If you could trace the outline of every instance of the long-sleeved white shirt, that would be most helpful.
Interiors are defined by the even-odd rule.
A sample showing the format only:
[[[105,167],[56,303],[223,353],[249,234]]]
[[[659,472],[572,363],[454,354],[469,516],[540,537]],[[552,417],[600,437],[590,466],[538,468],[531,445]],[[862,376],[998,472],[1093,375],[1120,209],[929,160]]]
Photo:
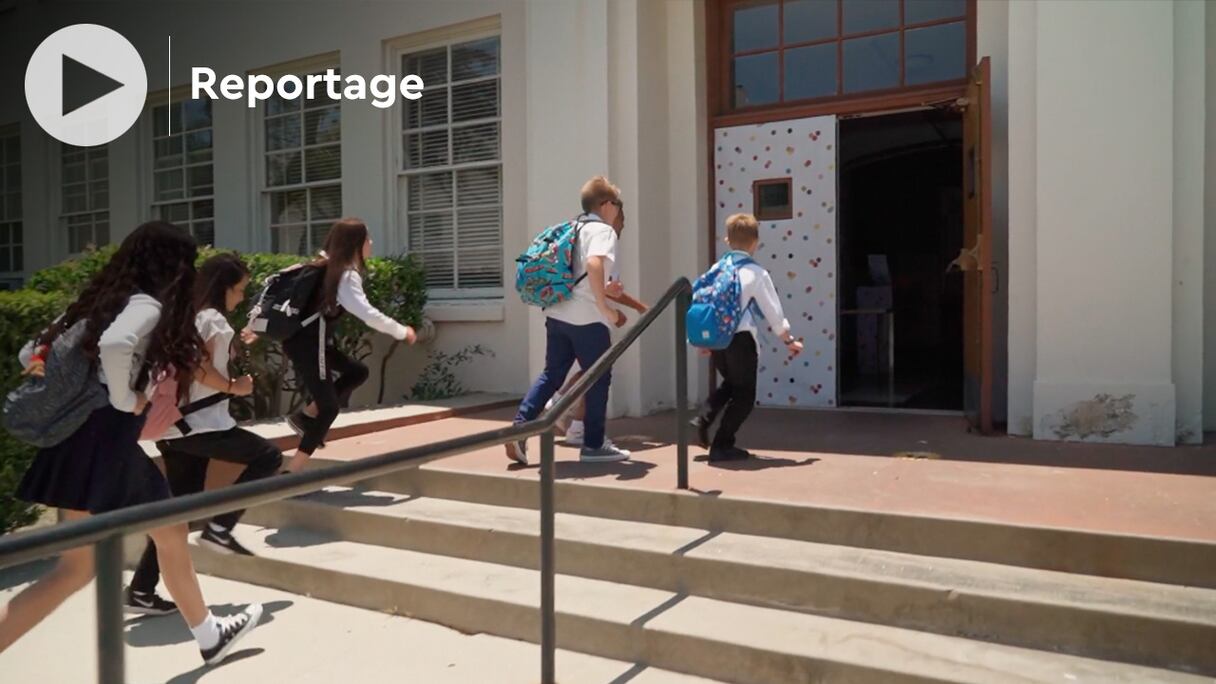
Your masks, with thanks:
[[[130,413],[134,411],[136,403],[136,394],[132,389],[142,368],[151,333],[159,321],[162,305],[153,297],[137,292],[129,298],[125,307],[101,335],[98,342],[101,378],[107,386],[111,404],[118,410]]]
[[[116,409],[130,413],[134,411],[137,398],[133,388],[143,367],[143,359],[149,343],[151,333],[159,321],[161,310],[161,303],[147,294],[137,293],[131,296],[120,313],[101,335],[98,342],[100,366],[98,370],[99,380],[107,386],[110,402]],[[31,362],[35,346],[34,341],[29,341],[19,353],[19,361],[24,368]]]
[[[384,314],[370,303],[363,289],[362,276],[355,270],[351,269],[346,271],[339,282],[337,293],[337,303],[347,311],[361,320],[371,328],[399,340],[404,340],[407,335],[407,327]]]
[[[745,308],[745,312],[737,329],[740,332],[748,332],[757,338],[757,324],[748,304],[753,299],[766,320],[762,323],[772,327],[773,332],[779,336],[783,336],[790,331],[790,325],[784,314],[780,300],[770,275],[766,270],[757,264],[751,263],[740,268],[738,274],[741,290],[741,300]]]

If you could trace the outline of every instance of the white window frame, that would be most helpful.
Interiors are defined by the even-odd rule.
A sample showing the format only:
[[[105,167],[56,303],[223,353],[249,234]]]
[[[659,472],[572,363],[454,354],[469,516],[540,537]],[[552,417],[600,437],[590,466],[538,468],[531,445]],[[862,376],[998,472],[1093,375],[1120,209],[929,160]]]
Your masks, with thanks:
[[[171,91],[162,91],[149,97],[140,129],[140,155],[145,171],[141,173],[143,196],[147,202],[141,202],[148,210],[148,219],[167,220],[160,212],[162,207],[178,204],[186,204],[189,216],[186,221],[172,221],[198,238],[193,226],[197,223],[208,221],[212,222],[212,243],[218,237],[216,219],[216,195],[217,179],[215,173],[215,152],[216,148],[215,125],[215,102],[212,103],[212,120],[210,128],[193,129],[190,133],[207,130],[211,131],[212,139],[211,147],[212,157],[210,161],[189,163],[185,159],[186,152],[183,145],[183,161],[180,167],[183,171],[183,198],[169,200],[157,200],[155,187],[156,159],[155,155],[156,131],[155,110],[159,107],[174,103],[181,104],[190,99],[188,88],[176,88]],[[212,192],[208,195],[188,196],[188,168],[210,165],[212,169]],[[212,205],[211,216],[195,216],[194,204],[201,201],[210,201]],[[186,132],[175,128],[171,131],[174,136],[184,136]]]
[[[0,203],[0,223],[9,233],[9,238],[0,243],[0,247],[9,249],[9,261],[0,261],[0,280],[9,285],[23,278],[25,270],[24,210],[26,205],[23,188],[24,178],[17,186],[15,192],[8,190],[8,176],[11,167],[16,167],[21,174],[21,131],[19,125],[13,125],[0,127],[0,196],[4,201]],[[18,144],[18,159],[14,162],[7,161],[5,148],[10,139],[16,139]],[[14,193],[22,205],[15,217],[7,217],[9,206],[7,200]],[[20,253],[22,269],[10,268],[15,253]]]
[[[305,215],[304,224],[312,231],[311,201],[310,190],[314,188],[337,186],[341,204],[337,218],[341,217],[345,204],[341,158],[341,145],[346,136],[342,130],[342,105],[339,101],[339,174],[337,178],[272,187],[267,184],[267,154],[265,130],[266,120],[266,104],[263,100],[251,114],[251,127],[255,153],[253,157],[253,171],[256,181],[253,185],[256,195],[254,204],[257,212],[257,225],[262,226],[254,244],[264,245],[268,251],[273,249],[276,225],[272,224],[272,193],[299,190],[306,190]],[[264,74],[276,79],[280,76],[291,74],[303,78],[308,74],[321,73],[331,68],[340,73],[340,56],[337,51],[287,63],[251,70],[247,74]],[[302,152],[309,146],[304,143],[304,131],[302,125],[300,145],[298,149]],[[326,143],[315,147],[324,147],[334,143]]]
[[[403,58],[407,55],[439,48],[448,48],[448,121],[445,125],[409,130],[413,132],[452,129],[451,46],[488,38],[499,38],[499,72],[497,76],[481,78],[486,81],[496,79],[499,83],[499,116],[461,123],[461,125],[495,123],[499,124],[499,151],[497,160],[454,164],[453,138],[449,135],[448,150],[449,165],[405,170],[405,139],[404,104],[399,100],[394,107],[385,133],[392,146],[392,197],[396,204],[397,230],[396,238],[405,251],[413,251],[409,239],[408,181],[411,176],[439,172],[451,172],[453,176],[453,276],[456,288],[429,288],[428,295],[431,300],[502,300],[508,275],[504,262],[502,271],[503,286],[491,288],[463,288],[459,286],[459,248],[455,209],[458,205],[456,173],[464,169],[498,168],[500,184],[505,186],[503,152],[503,118],[502,101],[505,78],[503,70],[503,34],[500,18],[495,16],[454,26],[441,28],[386,42],[386,66],[400,76],[403,68]],[[498,206],[503,217],[500,229],[500,261],[505,242],[505,199],[500,188],[500,202]],[[460,83],[473,83],[477,80],[468,80]]]
[[[60,143],[54,147],[56,153],[53,162],[55,185],[56,190],[55,195],[59,232],[63,236],[65,249],[69,257],[83,253],[79,251],[73,251],[71,235],[69,231],[69,220],[75,217],[103,214],[107,229],[106,242],[97,244],[97,225],[101,222],[95,219],[91,222],[92,240],[88,243],[97,247],[102,247],[113,243],[113,227],[111,219],[112,204],[111,167],[112,158],[108,144],[94,147],[82,148]],[[64,210],[64,197],[63,156],[71,149],[86,152],[85,178],[87,210],[68,212]],[[104,210],[92,206],[92,193],[88,191],[88,185],[98,179],[92,178],[86,153],[101,149],[106,152],[106,165],[107,201]]]

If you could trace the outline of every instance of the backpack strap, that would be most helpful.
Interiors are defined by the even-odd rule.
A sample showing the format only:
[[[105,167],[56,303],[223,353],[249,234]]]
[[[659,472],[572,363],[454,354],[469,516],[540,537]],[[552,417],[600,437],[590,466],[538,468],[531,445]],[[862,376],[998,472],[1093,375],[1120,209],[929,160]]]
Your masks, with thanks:
[[[220,392],[190,403],[178,410],[183,416],[174,425],[183,436],[190,434],[192,429],[185,419],[187,415],[218,404],[235,396],[227,393]]]

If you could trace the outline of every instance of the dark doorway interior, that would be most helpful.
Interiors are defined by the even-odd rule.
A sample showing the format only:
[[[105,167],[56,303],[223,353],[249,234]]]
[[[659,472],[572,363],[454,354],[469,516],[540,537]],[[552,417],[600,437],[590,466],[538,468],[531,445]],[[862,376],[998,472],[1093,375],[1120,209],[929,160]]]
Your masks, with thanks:
[[[839,124],[840,291],[839,398],[840,406],[893,406],[899,408],[962,410],[962,276],[946,269],[962,247],[962,118],[955,112],[928,110],[917,112],[842,120]]]

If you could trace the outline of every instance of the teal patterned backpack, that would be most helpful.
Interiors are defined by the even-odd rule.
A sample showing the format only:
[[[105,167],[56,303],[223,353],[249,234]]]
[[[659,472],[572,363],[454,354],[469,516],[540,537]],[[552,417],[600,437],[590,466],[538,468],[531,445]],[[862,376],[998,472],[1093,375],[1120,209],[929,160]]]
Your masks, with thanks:
[[[586,222],[583,214],[576,218],[547,228],[536,237],[525,252],[517,258],[515,288],[524,303],[544,309],[571,298],[575,287],[586,275],[575,278],[573,266],[579,231]]]

